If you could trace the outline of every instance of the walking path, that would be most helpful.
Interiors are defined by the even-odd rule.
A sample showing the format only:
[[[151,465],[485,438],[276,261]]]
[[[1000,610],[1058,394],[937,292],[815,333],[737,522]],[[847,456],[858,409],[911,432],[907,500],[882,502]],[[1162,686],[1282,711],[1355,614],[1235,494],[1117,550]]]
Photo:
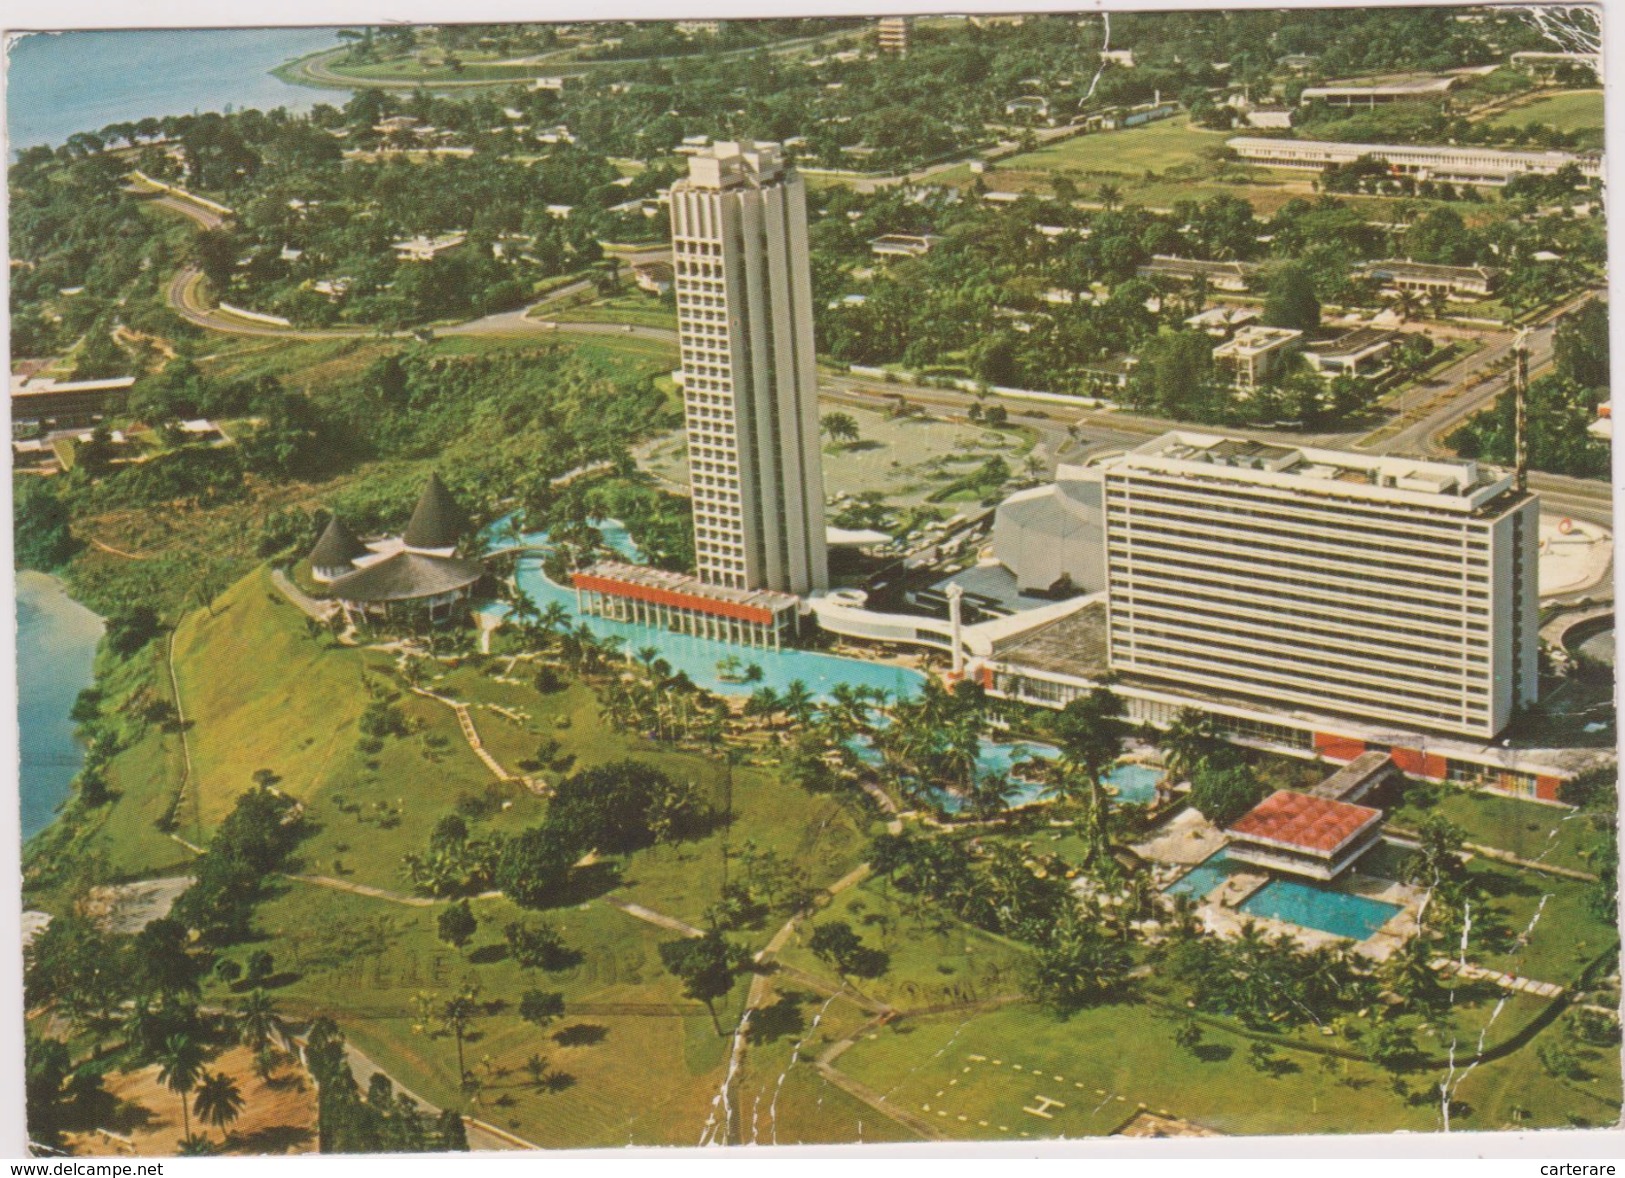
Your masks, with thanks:
[[[1528,993],[1545,998],[1555,998],[1563,993],[1563,987],[1555,984],[1496,971],[1471,963],[1464,964],[1457,960],[1441,957],[1433,960],[1432,965],[1438,971],[1447,975],[1453,974],[1471,981],[1489,981],[1504,989]]]
[[[705,935],[705,931],[678,919],[655,911],[644,906],[612,896],[605,896],[604,902],[635,918],[691,938],[698,938]]]
[[[180,739],[184,762],[182,779],[177,787],[172,818],[178,825],[180,809],[190,789],[194,802],[195,818],[194,829],[201,831],[201,813],[197,800],[193,766],[186,729],[187,723],[183,708],[174,657],[175,630],[169,631],[166,664],[171,683],[176,715],[176,726]],[[176,834],[171,834],[176,840],[198,853],[202,851]]]
[[[299,882],[333,889],[413,907],[430,907],[438,903],[434,899],[391,891],[327,876],[300,874],[286,874],[286,878]]]
[[[287,576],[282,568],[274,568],[271,573],[272,583],[289,601],[309,617],[325,625],[337,611],[339,607],[335,602],[323,602],[311,597],[296,586]]]
[[[416,694],[440,703],[452,709],[457,716],[461,730],[470,748],[494,776],[501,782],[517,781],[523,784],[534,793],[540,794],[544,788],[542,784],[528,777],[518,777],[508,772],[485,748],[472,719],[468,705],[414,685],[408,688]]]
[[[539,1151],[543,1148],[510,1132],[464,1114],[463,1118],[470,1151],[501,1151],[524,1150]],[[358,1087],[364,1092],[373,1074],[383,1074],[390,1079],[397,1092],[423,1108],[435,1113],[442,1111],[403,1085],[392,1077],[346,1039],[345,1053]]]

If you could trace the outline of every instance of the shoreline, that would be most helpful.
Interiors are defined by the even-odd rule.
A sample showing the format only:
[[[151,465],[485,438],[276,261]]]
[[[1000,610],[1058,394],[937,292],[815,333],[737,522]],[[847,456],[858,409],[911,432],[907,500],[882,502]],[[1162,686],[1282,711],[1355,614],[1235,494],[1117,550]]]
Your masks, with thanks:
[[[81,690],[94,684],[96,656],[105,628],[105,620],[71,595],[66,583],[54,575],[22,568],[17,572],[16,593],[19,751],[17,783],[21,841],[24,845],[54,825],[72,794],[72,782],[82,766],[84,755],[70,712]]]

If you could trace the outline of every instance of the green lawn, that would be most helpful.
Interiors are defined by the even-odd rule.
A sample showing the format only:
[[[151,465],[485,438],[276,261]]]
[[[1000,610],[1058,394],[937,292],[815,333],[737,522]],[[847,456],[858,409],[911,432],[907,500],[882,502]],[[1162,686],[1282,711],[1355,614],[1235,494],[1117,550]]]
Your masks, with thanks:
[[[676,310],[666,305],[658,298],[645,292],[639,291],[619,295],[582,305],[559,309],[557,317],[561,322],[595,322],[628,323],[640,326],[676,330]]]
[[[1540,97],[1498,112],[1488,120],[1490,125],[1500,127],[1520,127],[1535,123],[1546,125],[1564,132],[1582,131],[1590,133],[1588,139],[1595,137],[1595,143],[1588,142],[1586,146],[1601,147],[1604,122],[1604,103],[1602,90],[1592,89],[1571,91]]]
[[[995,999],[1020,994],[1019,971],[1024,952],[1011,943],[964,924],[915,897],[904,895],[874,879],[843,893],[805,925],[779,958],[808,972],[835,980],[833,969],[812,955],[804,944],[814,926],[836,920],[847,922],[868,946],[887,954],[885,973],[877,978],[853,978],[849,984],[866,996],[903,1010]]]
[[[1518,857],[1568,868],[1591,870],[1582,853],[1596,846],[1600,838],[1586,816],[1569,809],[1482,792],[1456,789],[1437,790],[1437,803],[1424,807],[1410,800],[1389,812],[1391,824],[1415,830],[1429,813],[1439,813],[1465,831],[1466,841],[1512,853]],[[1420,795],[1423,801],[1436,792],[1429,790]]]
[[[1074,136],[998,162],[999,169],[1066,173],[1140,175],[1149,170],[1160,172],[1185,164],[1212,164],[1231,133],[1194,128],[1186,117],[1175,117],[1131,129]]]
[[[549,915],[583,961],[560,974],[531,974],[505,959],[501,928],[524,914],[503,899],[473,903],[480,927],[468,950],[460,952],[435,940],[433,909],[416,909],[314,887],[300,886],[261,908],[260,917],[282,969],[297,976],[275,994],[292,1014],[331,1014],[360,1048],[402,1083],[436,1105],[458,1107],[545,1146],[694,1145],[727,1061],[727,1040],[716,1036],[703,1006],[682,997],[679,986],[659,965],[658,944],[673,935],[598,903]],[[479,1094],[467,1099],[457,1091],[454,1039],[414,1031],[416,994],[446,995],[471,978],[478,982],[482,1000],[498,1005],[475,1022],[465,1045],[465,1062],[482,1080]],[[541,1030],[516,1017],[519,994],[531,988],[564,992],[567,1017]],[[552,1090],[536,1090],[521,1067],[531,1054],[540,1054],[561,1078]],[[725,1023],[737,1018],[744,984],[719,1008]]]

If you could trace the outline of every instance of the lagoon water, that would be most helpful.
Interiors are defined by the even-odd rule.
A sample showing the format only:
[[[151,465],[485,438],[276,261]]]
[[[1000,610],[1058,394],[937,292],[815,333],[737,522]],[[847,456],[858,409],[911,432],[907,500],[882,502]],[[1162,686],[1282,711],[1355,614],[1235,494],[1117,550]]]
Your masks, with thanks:
[[[285,83],[268,72],[287,60],[338,44],[334,28],[102,30],[25,35],[10,47],[7,89],[10,151],[44,143],[58,147],[71,133],[99,130],[110,123],[231,108],[306,110],[320,101],[341,104],[349,97],[345,91],[317,89]]]
[[[83,760],[83,751],[74,738],[74,723],[68,715],[79,692],[91,683],[95,650],[103,629],[102,619],[69,597],[61,583],[39,572],[19,571],[16,580],[18,704],[22,838],[27,839],[48,825],[69,793],[71,783]]]

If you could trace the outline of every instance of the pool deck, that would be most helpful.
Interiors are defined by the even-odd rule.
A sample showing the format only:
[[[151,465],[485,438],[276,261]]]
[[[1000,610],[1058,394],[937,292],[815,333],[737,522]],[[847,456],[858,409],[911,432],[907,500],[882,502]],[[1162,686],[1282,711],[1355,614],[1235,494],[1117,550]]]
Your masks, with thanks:
[[[1164,823],[1154,837],[1132,845],[1132,849],[1145,859],[1161,864],[1177,866],[1181,869],[1199,864],[1224,847],[1227,841],[1223,833],[1205,820],[1195,808],[1185,807]]]
[[[1220,936],[1237,936],[1246,922],[1273,934],[1287,934],[1306,950],[1348,942],[1347,938],[1273,918],[1239,912],[1239,905],[1270,880],[1264,873],[1236,872],[1200,904],[1196,914],[1208,931]],[[1417,931],[1416,911],[1423,895],[1422,890],[1400,883],[1350,872],[1341,879],[1337,891],[1399,906],[1399,911],[1371,936],[1352,945],[1353,951],[1376,961],[1384,961]]]

